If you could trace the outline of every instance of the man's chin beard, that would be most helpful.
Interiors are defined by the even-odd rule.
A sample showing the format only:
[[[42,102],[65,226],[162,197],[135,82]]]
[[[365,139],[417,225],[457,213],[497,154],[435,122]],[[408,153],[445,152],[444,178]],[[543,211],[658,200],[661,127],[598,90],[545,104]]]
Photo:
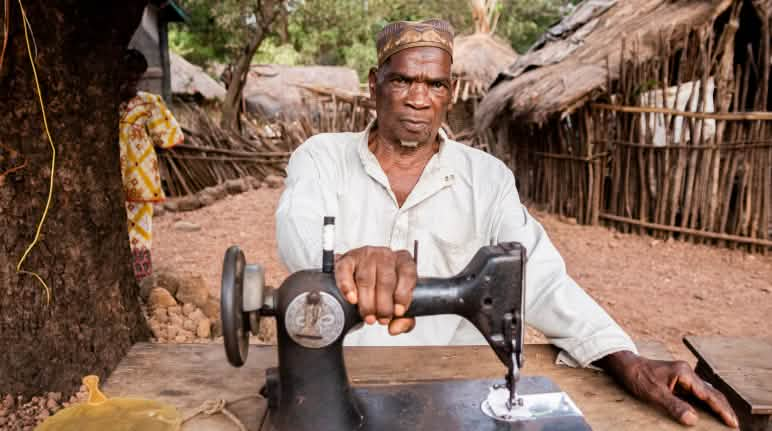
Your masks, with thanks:
[[[419,142],[418,141],[414,141],[400,140],[400,143],[402,147],[415,148],[419,145]]]

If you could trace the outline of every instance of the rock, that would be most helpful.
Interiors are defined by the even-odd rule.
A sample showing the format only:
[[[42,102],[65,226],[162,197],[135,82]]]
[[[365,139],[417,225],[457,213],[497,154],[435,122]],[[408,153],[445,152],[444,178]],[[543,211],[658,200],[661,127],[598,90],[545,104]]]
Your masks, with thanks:
[[[50,415],[50,411],[43,409],[37,416],[38,419],[43,420],[47,419]]]
[[[209,297],[206,302],[201,308],[204,315],[210,319],[215,320],[219,320],[220,316],[220,302],[218,298]]]
[[[173,326],[170,325],[165,328],[165,334],[164,332],[165,339],[172,340],[177,336],[180,330],[180,328]]]
[[[190,319],[186,319],[183,323],[183,329],[187,331],[191,331],[191,333],[196,330],[196,325],[194,321]]]
[[[197,324],[203,320],[207,318],[207,317],[201,310],[197,308],[191,313],[188,317],[192,320]]]
[[[146,277],[145,277],[139,282],[140,292],[140,296],[143,301],[147,302],[149,298],[151,291],[156,287],[155,278],[155,274],[152,274]]]
[[[166,200],[163,204],[164,209],[167,211],[171,212],[175,212],[179,211],[179,207],[177,201],[174,199],[168,199],[170,200]]]
[[[768,293],[772,293],[772,288],[768,287],[762,287],[759,289],[763,292]]]
[[[216,199],[210,195],[206,193],[200,193],[197,195],[199,201],[203,207],[209,206],[215,203]]]
[[[170,318],[175,315],[181,315],[181,308],[178,304],[178,306],[169,307],[167,310],[167,312]]]
[[[252,176],[248,176],[244,178],[246,182],[252,189],[258,189],[262,186],[262,182],[256,178]]]
[[[185,336],[181,335],[177,335],[174,340],[175,342],[180,343],[184,343],[186,340]]]
[[[280,176],[272,174],[265,177],[264,181],[270,189],[271,188],[276,189],[282,187],[284,184],[284,178]]]
[[[200,192],[201,196],[205,196],[209,199],[216,201],[224,198],[229,194],[224,184],[219,184],[219,185],[206,188]]]
[[[177,314],[178,315],[171,315],[169,319],[169,324],[176,327],[181,328],[182,328],[184,321],[183,317],[182,316]]]
[[[703,301],[705,300],[705,297],[703,295],[699,294],[694,294],[693,297],[698,300]]]
[[[163,340],[166,336],[166,332],[163,328],[159,326],[153,327],[151,325],[151,333],[152,331],[154,337],[159,340]]]
[[[196,330],[196,335],[200,338],[209,338],[211,334],[211,322],[205,318],[198,323]]]
[[[205,305],[209,296],[208,291],[208,287],[204,278],[200,275],[190,275],[181,281],[177,292],[175,296],[179,302],[186,304],[191,303],[198,307]]]
[[[163,323],[167,323],[169,320],[168,310],[163,308],[157,308],[159,309],[155,309],[152,318],[156,321],[163,324]]]
[[[13,396],[9,394],[3,399],[2,406],[7,409],[10,410],[15,404]]]
[[[201,230],[201,226],[195,223],[186,221],[179,221],[173,224],[173,228],[178,231],[185,232],[197,232]]]
[[[237,194],[242,193],[249,190],[249,186],[243,178],[233,179],[225,181],[225,187],[229,195],[230,194]]]
[[[182,310],[182,314],[187,317],[196,310],[196,306],[191,303],[187,303],[183,305]]]
[[[158,288],[154,288],[151,292],[148,299],[148,304],[151,309],[159,308],[163,308],[170,307],[176,305],[176,302],[174,298],[166,289]]]
[[[211,321],[211,336],[214,337],[221,337],[222,335],[222,323],[220,319],[216,319]]]
[[[4,408],[0,408],[0,418],[3,418],[7,416],[8,414],[8,410]]]
[[[170,269],[161,267],[155,270],[153,275],[156,287],[162,288],[168,291],[171,295],[175,295],[179,289],[181,283],[182,275]]]
[[[201,208],[201,203],[196,196],[183,196],[185,197],[178,198],[177,201],[178,211],[192,211]]]
[[[5,417],[0,417],[0,430],[6,424],[7,420],[7,418]]]
[[[650,247],[655,247],[660,244],[660,241],[655,239],[656,240],[651,241],[649,244]]]

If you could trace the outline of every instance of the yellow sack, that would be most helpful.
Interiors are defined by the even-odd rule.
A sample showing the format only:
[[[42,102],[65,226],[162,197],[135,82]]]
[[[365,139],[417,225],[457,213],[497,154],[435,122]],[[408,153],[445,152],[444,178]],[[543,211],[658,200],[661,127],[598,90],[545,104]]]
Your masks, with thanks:
[[[155,401],[141,399],[119,398],[108,399],[98,388],[99,377],[91,375],[83,378],[83,383],[88,387],[89,397],[87,402],[69,407],[50,417],[39,426],[35,431],[102,431],[106,430],[117,431],[179,431],[183,419],[175,407]]]

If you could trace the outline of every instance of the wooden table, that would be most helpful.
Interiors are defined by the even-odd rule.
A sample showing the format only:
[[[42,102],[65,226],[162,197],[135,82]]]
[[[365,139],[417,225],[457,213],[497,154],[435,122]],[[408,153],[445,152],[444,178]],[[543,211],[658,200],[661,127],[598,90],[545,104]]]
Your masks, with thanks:
[[[204,401],[215,399],[235,400],[258,393],[263,384],[265,369],[277,365],[276,349],[272,346],[251,346],[247,363],[240,369],[231,367],[226,361],[223,346],[219,344],[157,344],[142,343],[135,345],[106,382],[102,390],[110,397],[140,397],[158,400],[174,405],[186,416],[195,411]],[[349,375],[355,385],[368,384],[394,384],[447,379],[482,379],[503,377],[505,369],[488,346],[464,346],[460,347],[407,347],[393,348],[371,347],[348,348],[345,354]],[[549,377],[571,396],[595,431],[610,430],[685,430],[664,414],[632,398],[601,372],[584,369],[575,369],[554,365],[557,352],[551,345],[526,345],[524,375],[543,375]],[[259,431],[266,412],[265,400],[253,397],[228,404],[228,408],[252,431]],[[231,421],[220,414],[206,417],[199,416],[184,425],[183,431],[228,431],[237,429]],[[670,355],[660,343],[642,342],[637,345],[643,354],[653,358],[670,359]],[[703,411],[700,415],[699,430],[726,430],[713,416]]]
[[[697,374],[720,390],[727,397],[738,416],[742,431],[772,431],[772,338],[705,336],[691,336],[684,339],[685,343],[698,359],[696,370]]]

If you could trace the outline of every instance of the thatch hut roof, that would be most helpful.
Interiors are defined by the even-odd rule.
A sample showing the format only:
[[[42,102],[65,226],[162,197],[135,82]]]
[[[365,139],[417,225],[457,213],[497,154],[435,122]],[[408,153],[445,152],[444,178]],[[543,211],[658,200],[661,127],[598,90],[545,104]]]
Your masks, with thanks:
[[[170,65],[172,94],[193,95],[199,94],[209,100],[215,99],[223,101],[226,95],[226,89],[199,67],[187,61],[182,57],[170,51]]]
[[[507,42],[490,33],[473,33],[475,34],[456,37],[454,43],[454,59],[452,68],[453,79],[459,82],[453,100],[454,104],[460,99],[464,101],[471,97],[480,97],[484,96],[490,85],[499,73],[516,60],[517,54]]]
[[[736,0],[586,0],[559,24],[551,28],[540,41],[499,76],[477,111],[477,128],[488,128],[500,114],[521,121],[542,123],[557,113],[571,112],[604,92],[609,81],[617,79],[623,46],[622,40],[626,40],[624,58],[631,59],[634,44],[635,61],[644,62],[657,55],[658,42],[664,38],[674,45],[682,44],[687,33],[698,27],[711,24]]]
[[[341,90],[345,92],[358,93],[359,89],[359,79],[355,70],[346,67],[318,66],[255,65],[251,67],[243,93],[246,100],[248,110],[259,114],[265,118],[270,119],[279,116],[290,119],[307,112],[314,99],[319,95],[305,87],[321,87],[333,90]]]

